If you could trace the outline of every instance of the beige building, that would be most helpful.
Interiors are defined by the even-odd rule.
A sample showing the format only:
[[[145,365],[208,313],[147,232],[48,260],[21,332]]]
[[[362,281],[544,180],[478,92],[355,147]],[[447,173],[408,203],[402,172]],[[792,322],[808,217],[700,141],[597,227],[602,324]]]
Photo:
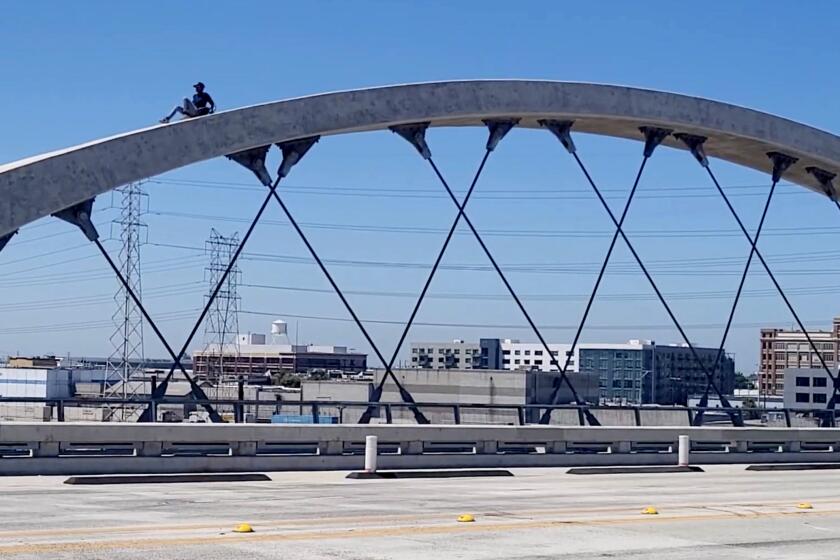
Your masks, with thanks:
[[[760,391],[765,394],[780,395],[784,394],[784,369],[789,368],[822,368],[822,364],[802,331],[778,329],[762,329],[760,336],[760,360],[759,377]],[[838,358],[840,351],[840,317],[834,317],[831,331],[807,331],[832,373],[837,372]]]

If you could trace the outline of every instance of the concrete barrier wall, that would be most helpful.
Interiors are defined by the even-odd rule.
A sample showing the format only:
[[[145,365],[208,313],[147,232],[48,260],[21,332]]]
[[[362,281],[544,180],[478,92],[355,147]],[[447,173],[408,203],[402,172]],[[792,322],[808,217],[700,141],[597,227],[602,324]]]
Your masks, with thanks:
[[[58,423],[0,423],[0,475],[182,472],[210,472],[353,469],[362,468],[365,435],[377,435],[380,443],[380,463],[382,469],[399,468],[534,467],[542,466],[675,464],[678,435],[689,435],[692,441],[692,463],[797,462],[840,461],[840,429],[735,428],[727,427],[670,428],[650,427],[633,428],[532,426],[304,425],[229,425]]]

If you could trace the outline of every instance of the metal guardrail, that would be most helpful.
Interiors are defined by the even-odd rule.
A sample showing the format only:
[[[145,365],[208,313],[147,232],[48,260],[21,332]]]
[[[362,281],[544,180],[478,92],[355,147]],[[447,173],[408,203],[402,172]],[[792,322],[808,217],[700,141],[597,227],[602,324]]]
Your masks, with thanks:
[[[647,425],[643,420],[645,416],[670,414],[671,419],[685,414],[683,423],[678,421],[672,425],[693,426],[699,414],[702,423],[715,425],[730,424],[734,416],[743,422],[758,422],[769,417],[788,427],[797,427],[795,420],[800,419],[805,423],[812,422],[816,427],[836,427],[836,412],[832,410],[819,410],[792,408],[728,408],[624,405],[620,406],[594,405],[518,405],[504,404],[419,402],[415,403],[352,401],[282,401],[243,399],[195,399],[186,397],[140,398],[123,399],[106,397],[54,399],[27,397],[0,397],[0,407],[4,404],[25,404],[52,407],[57,422],[64,422],[67,408],[107,406],[151,407],[155,413],[150,416],[155,422],[157,418],[157,410],[162,407],[185,407],[192,410],[208,403],[215,408],[231,410],[233,423],[247,423],[249,410],[256,416],[259,410],[269,410],[273,414],[282,414],[291,411],[300,416],[308,416],[313,424],[329,423],[354,424],[365,409],[372,406],[375,411],[374,417],[388,424],[394,423],[396,413],[403,413],[407,417],[413,407],[446,415],[440,424],[470,425],[491,423],[525,425],[537,424],[540,416],[547,410],[573,412],[578,425],[584,426],[584,410],[597,416],[622,416],[626,421],[611,424],[625,426],[668,425],[654,422]],[[487,421],[471,422],[466,417],[471,412],[500,413],[514,422]],[[554,421],[553,424],[574,425],[569,422]],[[605,419],[604,425],[610,425],[610,419]]]

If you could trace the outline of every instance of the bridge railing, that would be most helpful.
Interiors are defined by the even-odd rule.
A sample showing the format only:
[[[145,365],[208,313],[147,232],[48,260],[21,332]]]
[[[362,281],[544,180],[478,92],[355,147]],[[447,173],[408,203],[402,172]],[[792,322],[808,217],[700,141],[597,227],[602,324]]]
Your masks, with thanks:
[[[0,423],[0,474],[76,474],[156,472],[361,469],[366,435],[378,436],[381,468],[441,468],[675,464],[679,435],[690,436],[692,464],[730,463],[835,462],[840,458],[840,429],[736,427],[626,427],[367,425],[167,424],[89,423]]]
[[[104,397],[53,399],[29,397],[0,397],[0,421],[39,420],[53,422],[88,420],[108,420],[104,416],[92,418],[81,413],[111,410],[122,407],[139,410],[151,407],[156,412],[150,416],[153,422],[166,420],[165,411],[178,411],[178,418],[189,419],[191,413],[196,412],[195,420],[200,420],[201,405],[209,404],[224,414],[230,423],[263,423],[268,422],[306,424],[354,424],[369,406],[374,407],[373,422],[389,424],[414,423],[411,407],[417,406],[436,425],[536,425],[546,410],[553,410],[551,425],[584,425],[582,411],[588,411],[604,426],[693,426],[699,415],[705,425],[730,425],[734,415],[748,425],[765,425],[790,427],[835,427],[836,416],[834,410],[818,410],[795,408],[728,408],[634,405],[611,406],[607,405],[532,405],[467,403],[420,402],[416,403],[351,401],[285,401],[244,399],[194,399],[186,397],[140,398],[118,398]]]

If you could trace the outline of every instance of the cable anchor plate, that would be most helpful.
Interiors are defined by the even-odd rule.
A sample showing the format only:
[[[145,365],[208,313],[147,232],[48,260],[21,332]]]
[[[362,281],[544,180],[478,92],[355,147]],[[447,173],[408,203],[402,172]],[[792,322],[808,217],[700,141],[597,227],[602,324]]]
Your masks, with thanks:
[[[88,200],[52,214],[53,216],[65,221],[80,228],[89,241],[95,241],[100,237],[90,218],[94,199],[92,198]]]
[[[564,147],[570,154],[576,153],[576,147],[570,133],[574,121],[569,121],[549,119],[542,119],[537,122],[542,126],[554,134]]]
[[[224,156],[252,171],[264,186],[270,186],[272,181],[265,165],[265,161],[270,145],[267,145],[253,148]]]
[[[282,178],[286,177],[289,173],[292,167],[298,163],[304,156],[319,140],[321,136],[315,136],[277,144],[282,153],[282,162],[278,169],[278,176]],[[271,186],[270,182],[267,186]]]
[[[429,160],[431,157],[431,152],[425,140],[425,133],[430,123],[426,122],[408,124],[389,127],[391,131],[399,135],[413,145],[424,159]]]

